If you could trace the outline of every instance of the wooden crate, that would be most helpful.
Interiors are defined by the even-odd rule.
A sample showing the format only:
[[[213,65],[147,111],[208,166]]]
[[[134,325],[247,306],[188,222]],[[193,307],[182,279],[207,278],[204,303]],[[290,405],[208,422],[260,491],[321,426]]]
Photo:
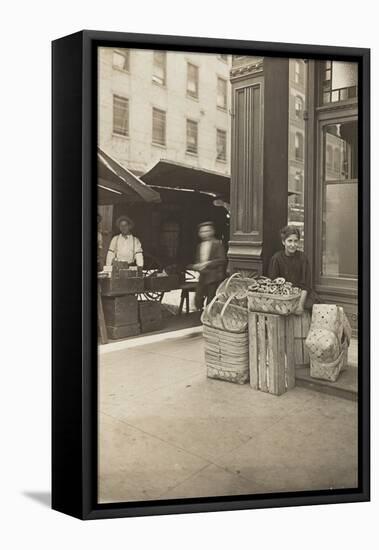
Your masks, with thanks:
[[[116,326],[107,325],[107,330],[109,338],[114,339],[119,339],[133,336],[137,335],[141,333],[141,329],[139,323],[134,323],[136,324],[132,324]]]
[[[292,325],[286,323],[286,318],[280,315],[249,312],[249,360],[250,384],[252,388],[258,390],[276,395],[280,395],[293,388],[295,384],[294,343],[293,334],[291,330]]]
[[[138,323],[138,303],[137,298],[133,295],[124,295],[120,296],[103,296],[102,298],[103,308],[106,325],[114,327]]]
[[[141,327],[142,332],[148,332],[160,330],[162,327],[162,306],[160,302],[149,301],[139,301],[138,304],[139,316],[139,320]]]
[[[302,316],[290,315],[286,320],[289,331],[293,332],[294,338],[294,355],[295,367],[300,368],[309,365],[310,361],[308,350],[305,345],[305,341],[310,329],[311,320],[311,316],[309,312],[304,312]]]
[[[150,301],[146,300],[144,301],[140,300],[142,301],[138,301],[139,316],[140,322],[149,321],[162,321],[162,306],[160,302]]]
[[[107,278],[101,279],[101,287],[103,295],[116,294],[129,294],[142,293],[144,289],[144,279],[141,277],[123,277],[116,278],[118,277]]]

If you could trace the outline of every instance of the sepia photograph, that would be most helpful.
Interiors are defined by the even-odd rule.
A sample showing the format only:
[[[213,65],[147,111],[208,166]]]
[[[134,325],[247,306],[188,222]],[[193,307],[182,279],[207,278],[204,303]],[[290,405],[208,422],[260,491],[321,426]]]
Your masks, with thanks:
[[[97,377],[97,503],[104,504],[358,489],[359,483],[358,391],[359,185],[359,63],[341,59],[235,55],[227,53],[122,47],[120,42],[97,48]]]

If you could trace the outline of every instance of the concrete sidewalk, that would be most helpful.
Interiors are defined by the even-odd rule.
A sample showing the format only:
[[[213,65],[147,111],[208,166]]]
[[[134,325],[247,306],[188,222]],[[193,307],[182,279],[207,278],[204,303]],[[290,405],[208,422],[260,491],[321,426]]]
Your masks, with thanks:
[[[201,335],[195,334],[106,353],[99,356],[99,502],[109,502],[265,493],[270,492],[357,487],[357,403],[299,388],[278,397],[255,391],[247,385],[241,386],[206,378],[203,357],[203,340]]]

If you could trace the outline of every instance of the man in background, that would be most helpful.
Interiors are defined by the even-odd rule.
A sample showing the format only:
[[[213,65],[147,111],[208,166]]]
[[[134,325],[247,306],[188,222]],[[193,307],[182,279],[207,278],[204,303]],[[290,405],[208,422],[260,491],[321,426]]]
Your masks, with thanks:
[[[200,273],[198,284],[195,296],[195,307],[200,310],[203,308],[205,298],[207,304],[212,300],[220,283],[225,279],[226,273],[226,259],[225,250],[222,242],[215,238],[215,228],[213,222],[208,222],[199,223],[198,230],[198,234],[201,241],[198,246],[196,256],[196,263],[191,267]]]
[[[142,246],[140,240],[131,233],[134,226],[133,220],[126,215],[118,217],[116,224],[118,226],[120,233],[112,238],[107,255],[106,262],[106,266],[111,266],[114,261],[126,262],[130,265],[136,264],[138,267],[142,268],[144,264],[144,260]]]

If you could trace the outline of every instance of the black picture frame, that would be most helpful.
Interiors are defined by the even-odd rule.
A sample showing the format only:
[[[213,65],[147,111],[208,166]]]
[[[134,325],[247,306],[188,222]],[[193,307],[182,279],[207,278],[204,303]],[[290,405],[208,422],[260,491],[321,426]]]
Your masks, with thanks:
[[[150,35],[85,30],[57,40],[52,43],[52,69],[53,123],[52,127],[53,187],[52,207],[53,215],[53,276],[52,433],[52,508],[81,519],[108,518],[291,506],[368,501],[370,497],[370,203],[370,49],[171,36]],[[359,181],[359,403],[359,485],[357,489],[254,495],[129,503],[98,504],[96,499],[97,455],[97,414],[96,391],[97,378],[96,263],[96,184],[97,111],[96,96],[97,47],[106,45],[171,50],[257,55],[262,54],[279,57],[326,58],[355,61],[359,64]]]

